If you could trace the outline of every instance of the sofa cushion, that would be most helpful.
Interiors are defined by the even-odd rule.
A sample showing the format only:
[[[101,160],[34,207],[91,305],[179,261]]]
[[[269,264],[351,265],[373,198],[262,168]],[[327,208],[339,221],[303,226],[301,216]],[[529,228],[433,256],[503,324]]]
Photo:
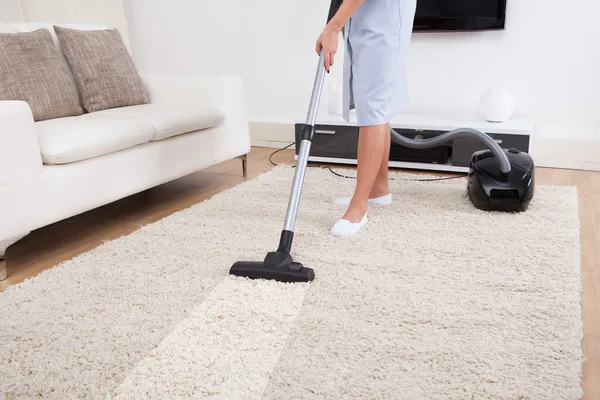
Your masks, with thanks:
[[[125,116],[135,118],[143,121],[152,123],[156,131],[152,141],[162,140],[170,137],[191,132],[210,128],[221,124],[225,118],[225,114],[219,110],[211,106],[187,106],[163,104],[148,104],[142,105],[118,108],[102,111],[95,114],[106,115]]]
[[[0,96],[0,100],[19,100],[27,102],[31,108],[34,120],[39,121],[56,118],[81,115],[83,111],[81,107],[76,84],[66,66],[62,63],[60,54],[54,44],[50,31],[43,28],[29,32],[7,33],[0,33]]]
[[[73,29],[55,25],[54,29],[63,53],[72,69],[74,77],[81,94],[84,107],[89,113],[112,108],[149,103],[149,97],[138,71],[118,30],[114,29],[88,30]]]
[[[80,105],[83,111],[83,104],[80,91],[76,84],[76,81],[70,66],[62,51],[60,43],[54,29],[54,24],[46,22],[16,22],[9,25],[6,23],[7,29],[11,28],[16,32],[28,32],[40,29],[46,29],[51,33],[54,44],[58,51],[61,61],[68,73],[69,77],[75,84],[78,93]],[[84,30],[95,30],[110,29],[107,26],[94,24],[59,24],[59,26],[73,29]],[[1,32],[3,27],[0,23],[0,30]]]
[[[62,164],[80,161],[125,149],[137,145],[148,142],[155,135],[155,128],[149,121],[117,115],[105,115],[86,114],[79,116],[36,122],[36,128],[42,159],[45,164]]]

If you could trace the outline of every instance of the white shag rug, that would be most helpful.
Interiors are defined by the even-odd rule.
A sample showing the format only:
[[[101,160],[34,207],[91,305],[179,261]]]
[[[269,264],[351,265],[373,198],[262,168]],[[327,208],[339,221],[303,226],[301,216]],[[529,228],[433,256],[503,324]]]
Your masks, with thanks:
[[[331,202],[337,195],[350,195],[355,181],[338,177],[324,169],[310,168],[307,173],[293,248],[294,258],[315,269],[317,279],[309,284],[284,284],[268,281],[252,281],[227,275],[230,265],[237,260],[259,260],[276,247],[281,232],[294,169],[281,165],[270,172],[66,262],[0,294],[0,396],[9,399],[217,399],[581,399],[581,372],[580,253],[577,191],[572,187],[539,186],[528,212],[520,214],[488,213],[474,209],[466,196],[466,179],[415,183],[413,175],[394,173],[391,188],[396,199],[391,207],[369,209],[370,222],[356,238],[334,238],[328,231],[344,210]]]

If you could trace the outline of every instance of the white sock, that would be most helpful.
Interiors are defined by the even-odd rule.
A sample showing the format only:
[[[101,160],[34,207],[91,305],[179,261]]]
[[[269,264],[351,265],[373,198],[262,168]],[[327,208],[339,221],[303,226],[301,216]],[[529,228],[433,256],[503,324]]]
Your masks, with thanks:
[[[330,233],[335,236],[351,236],[357,233],[368,221],[366,214],[362,217],[362,220],[356,223],[353,223],[345,219],[341,219],[336,222],[332,228]]]

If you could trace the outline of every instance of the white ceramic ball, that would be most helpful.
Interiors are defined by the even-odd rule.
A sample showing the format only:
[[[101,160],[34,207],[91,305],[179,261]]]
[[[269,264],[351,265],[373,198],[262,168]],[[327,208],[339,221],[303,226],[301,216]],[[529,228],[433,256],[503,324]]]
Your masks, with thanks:
[[[515,107],[514,99],[508,90],[497,88],[491,88],[486,90],[482,96],[479,103],[479,110],[484,119],[490,122],[503,122],[509,119],[513,114]]]

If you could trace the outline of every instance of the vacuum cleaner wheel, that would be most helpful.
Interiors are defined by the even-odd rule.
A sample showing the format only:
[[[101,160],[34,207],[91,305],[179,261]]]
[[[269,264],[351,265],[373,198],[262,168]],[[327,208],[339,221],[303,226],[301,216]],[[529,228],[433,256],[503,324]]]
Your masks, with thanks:
[[[468,181],[468,194],[471,201],[476,208],[487,211],[522,212],[527,210],[533,197],[535,182],[534,172],[535,168],[533,160],[529,154],[516,149],[503,149],[509,159],[511,171],[507,174],[500,171],[497,160],[490,150],[484,150],[474,153],[471,159]]]

